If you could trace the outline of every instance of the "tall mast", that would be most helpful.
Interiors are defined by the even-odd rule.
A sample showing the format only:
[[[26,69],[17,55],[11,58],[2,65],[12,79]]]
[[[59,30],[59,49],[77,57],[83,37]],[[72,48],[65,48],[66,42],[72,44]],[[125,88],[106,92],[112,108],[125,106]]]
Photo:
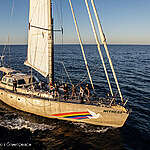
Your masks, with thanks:
[[[97,33],[96,34],[96,29],[94,24],[90,10],[89,5],[87,0],[85,0],[85,3],[87,7],[87,12],[88,10],[89,17],[92,27],[93,31],[96,41],[99,54],[102,61],[103,66],[105,73],[107,79],[111,94],[113,97],[113,93],[109,78],[105,64],[103,56],[101,51],[100,44]]]
[[[48,0],[48,9],[49,7],[48,11],[48,15],[49,13],[48,18],[48,24],[49,22],[48,29],[48,59],[49,61],[48,60],[49,73],[48,78],[49,76],[49,82],[55,83],[54,82],[54,42],[53,29],[53,25],[52,10],[51,0]]]
[[[104,35],[102,27],[100,21],[96,8],[94,2],[94,0],[91,0],[91,2],[94,12],[97,22],[99,31],[100,33],[101,40],[104,45],[105,50],[108,58],[111,69],[116,83],[120,97],[122,102],[123,102],[123,98],[119,85],[116,75],[114,69],[111,59],[109,54],[107,45],[105,35]]]

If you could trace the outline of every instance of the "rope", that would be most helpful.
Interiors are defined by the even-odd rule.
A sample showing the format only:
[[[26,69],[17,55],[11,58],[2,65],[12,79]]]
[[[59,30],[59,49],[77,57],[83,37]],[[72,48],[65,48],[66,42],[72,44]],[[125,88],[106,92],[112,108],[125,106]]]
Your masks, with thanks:
[[[69,75],[65,66],[63,62],[60,63],[62,63],[66,73],[69,80],[71,84],[72,85],[73,85]]]
[[[14,13],[14,0],[12,0],[12,6],[10,16],[12,17]]]
[[[88,75],[85,79],[80,82],[78,82],[78,84],[74,87],[76,87],[80,85],[85,82],[88,78]],[[94,75],[100,68],[99,66],[99,68],[95,70],[92,74],[93,77]],[[94,90],[94,92],[95,92],[95,91]]]
[[[93,89],[94,91],[94,87],[92,79],[90,73],[88,65],[85,54],[84,50],[83,45],[80,34],[77,23],[76,19],[72,5],[72,4],[71,0],[69,0],[70,5],[73,17],[76,29],[77,33],[81,48],[83,56],[85,63],[86,68],[88,73],[89,78]]]
[[[65,51],[64,50],[64,43],[63,30],[63,13],[62,0],[60,0],[60,21],[62,33],[61,31],[61,47],[62,51],[61,52]],[[63,71],[61,67],[62,80],[63,82]],[[63,57],[61,57],[63,63],[64,58],[64,54]],[[62,56],[62,53],[61,54]]]
[[[106,67],[104,61],[102,53],[100,48],[100,44],[96,31],[93,21],[89,7],[87,0],[85,0],[85,1],[87,8],[89,16],[93,31],[97,44],[97,46],[99,53],[100,57],[102,61],[103,66],[107,80],[110,90],[112,97],[113,95],[112,88],[110,82]]]
[[[100,33],[101,41],[103,42],[106,53],[108,58],[111,69],[116,83],[119,94],[122,102],[123,102],[123,98],[121,92],[118,81],[116,76],[112,62],[109,54],[107,45],[105,36],[104,35],[102,27],[100,21],[96,8],[94,2],[94,0],[91,0],[92,5],[94,12],[97,22],[99,31]]]

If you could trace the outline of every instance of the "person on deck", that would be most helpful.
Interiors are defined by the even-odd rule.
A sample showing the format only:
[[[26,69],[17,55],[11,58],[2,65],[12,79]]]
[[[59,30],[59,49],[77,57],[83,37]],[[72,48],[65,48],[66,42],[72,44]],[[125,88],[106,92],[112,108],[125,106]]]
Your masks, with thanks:
[[[13,91],[16,92],[17,92],[17,81],[15,77],[13,80]]]
[[[49,87],[51,95],[55,94],[54,93],[54,87],[52,81],[49,82]]]
[[[54,93],[55,98],[58,97],[59,97],[58,87],[56,83],[54,85],[55,90]]]
[[[85,103],[84,102],[83,99],[84,95],[84,91],[81,85],[80,84],[80,89],[79,96],[81,100],[81,104]]]
[[[73,84],[72,86],[72,96],[71,96],[73,100],[76,96],[76,88]]]
[[[41,80],[38,85],[39,89],[43,89],[43,84]]]
[[[87,101],[89,101],[90,96],[90,92],[88,84],[86,84],[85,91]]]
[[[51,80],[49,84],[50,90],[53,90],[54,86],[53,88],[53,84]]]
[[[64,90],[64,98],[65,100],[69,98],[68,87],[68,85],[66,83],[63,90]]]

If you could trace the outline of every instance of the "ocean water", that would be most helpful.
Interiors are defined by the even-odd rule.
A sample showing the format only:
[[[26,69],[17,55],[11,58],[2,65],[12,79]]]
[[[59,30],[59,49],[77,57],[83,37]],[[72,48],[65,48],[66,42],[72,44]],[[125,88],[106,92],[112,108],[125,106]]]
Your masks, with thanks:
[[[16,110],[0,102],[0,149],[33,149],[37,150],[41,149],[48,150],[80,150],[84,149],[89,150],[145,150],[149,149],[150,141],[150,46],[146,45],[109,45],[108,47],[123,96],[128,100],[126,107],[132,109],[132,111],[123,127],[119,128],[96,126],[83,123],[75,123],[66,121],[62,121],[54,119],[49,119]],[[83,59],[79,45],[55,45],[55,80],[62,80],[69,83],[71,82],[75,84],[87,79],[87,75]],[[95,45],[85,45],[84,47],[86,52],[87,58],[97,95],[105,96],[109,91],[102,65]],[[30,72],[29,68],[23,65],[26,58],[27,49],[27,45],[8,46],[4,48],[6,46],[0,45],[0,53],[6,54],[4,66],[10,66],[14,69],[17,69],[24,72]],[[102,46],[102,49],[108,71],[111,74],[111,70]],[[112,86],[115,93],[117,90],[112,75],[110,75]],[[70,77],[69,81],[62,63],[62,61]],[[34,72],[41,80],[45,80],[38,73]],[[88,78],[85,83],[89,83]]]

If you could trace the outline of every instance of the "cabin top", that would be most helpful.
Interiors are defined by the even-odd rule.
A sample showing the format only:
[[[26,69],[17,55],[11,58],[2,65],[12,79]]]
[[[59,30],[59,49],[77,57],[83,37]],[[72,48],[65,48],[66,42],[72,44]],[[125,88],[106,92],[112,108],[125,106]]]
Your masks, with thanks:
[[[37,78],[34,76],[28,75],[23,73],[19,73],[19,72],[10,68],[0,67],[0,71],[4,72],[6,74],[2,77],[1,82],[1,83],[11,85],[13,85],[13,80],[16,79],[19,86],[20,85],[28,85],[32,84],[37,83],[39,82]]]

